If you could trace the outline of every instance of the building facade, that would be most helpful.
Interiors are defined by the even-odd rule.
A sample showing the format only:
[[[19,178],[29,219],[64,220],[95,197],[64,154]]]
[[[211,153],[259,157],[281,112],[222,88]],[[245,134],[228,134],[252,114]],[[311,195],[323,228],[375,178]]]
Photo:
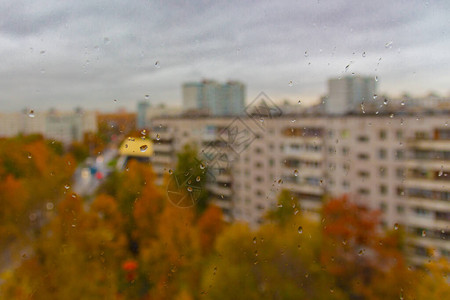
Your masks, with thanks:
[[[60,112],[52,110],[45,112],[34,112],[10,113],[0,114],[0,137],[8,137],[15,136],[19,134],[41,134],[48,139],[53,139],[68,144],[74,141],[82,141],[85,132],[97,132],[97,118],[95,112],[85,111],[78,109],[72,112]]]
[[[263,120],[263,127],[252,118],[208,117],[199,118],[177,117],[154,119],[153,134],[158,137],[154,142],[153,166],[161,181],[165,173],[176,165],[176,154],[186,143],[197,144],[200,158],[204,151],[211,149],[222,158],[214,161],[214,179],[207,186],[215,203],[221,207],[229,220],[244,221],[257,227],[267,210],[276,208],[276,198],[281,189],[287,189],[297,196],[301,203],[301,209],[313,214],[318,212],[326,196],[336,197],[347,195],[354,201],[381,212],[383,226],[390,228],[404,227],[409,234],[409,251],[413,260],[418,264],[427,259],[429,249],[434,249],[436,255],[449,257],[450,245],[447,232],[450,222],[450,129],[447,125],[449,114],[406,114],[395,116],[386,112],[382,114],[334,115],[285,115],[275,118]],[[230,148],[230,135],[236,129],[234,136],[242,131],[248,131],[246,149]]]
[[[245,104],[245,85],[237,81],[229,81],[223,84],[217,82],[212,80],[205,80],[201,82],[185,83],[182,88],[183,100],[183,107],[185,111],[205,111],[214,116],[227,116],[240,115],[243,113]]]
[[[325,102],[325,112],[328,114],[341,114],[353,111],[360,111],[361,104],[368,103],[372,100],[377,97],[376,92],[376,81],[374,77],[360,76],[348,76],[346,77],[328,79],[328,97]]]

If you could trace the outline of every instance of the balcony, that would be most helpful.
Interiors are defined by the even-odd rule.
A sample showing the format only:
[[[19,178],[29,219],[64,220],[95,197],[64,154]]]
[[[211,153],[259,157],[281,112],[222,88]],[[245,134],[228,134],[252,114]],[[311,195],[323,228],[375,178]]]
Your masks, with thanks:
[[[289,147],[285,147],[283,151],[283,155],[284,154],[292,156],[303,159],[303,160],[322,161],[323,159],[323,154],[321,150],[316,151],[318,152],[312,151],[305,151],[304,149],[300,149]]]
[[[315,186],[307,184],[302,184],[291,182],[285,182],[283,187],[295,193],[299,193],[308,194],[319,196],[323,195],[324,192],[322,187],[320,186]]]
[[[442,191],[450,191],[450,181],[448,180],[434,180],[419,178],[407,178],[404,184],[406,187],[410,187],[415,188],[427,190]]]
[[[167,152],[171,152],[173,151],[173,147],[172,144],[170,144],[154,142],[153,147],[154,151]]]
[[[417,149],[427,150],[448,151],[449,151],[450,147],[450,140],[441,140],[435,139],[437,140],[429,139],[411,139],[407,142],[409,147]]]
[[[156,155],[152,157],[152,162],[164,164],[171,164],[173,161],[171,156],[165,155]]]
[[[206,187],[209,191],[215,195],[219,196],[219,197],[223,195],[225,197],[231,197],[232,193],[232,191],[230,187],[217,184],[218,183],[208,183]]]

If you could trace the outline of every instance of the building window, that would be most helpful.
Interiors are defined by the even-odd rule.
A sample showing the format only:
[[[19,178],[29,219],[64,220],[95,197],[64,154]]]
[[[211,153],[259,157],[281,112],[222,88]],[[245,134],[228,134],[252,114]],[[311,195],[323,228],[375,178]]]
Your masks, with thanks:
[[[359,177],[364,178],[368,178],[370,177],[370,173],[367,171],[359,171],[358,174]]]
[[[397,168],[396,170],[396,174],[397,178],[402,179],[404,179],[405,175],[405,170],[402,168]]]
[[[379,132],[379,136],[380,140],[385,140],[387,138],[387,134],[386,130],[380,130]]]
[[[400,215],[404,213],[404,206],[400,205],[397,205],[396,208],[398,214],[400,214]]]
[[[380,185],[379,187],[379,191],[381,195],[386,195],[388,190],[387,186],[385,185]]]
[[[403,196],[405,195],[405,191],[404,188],[399,186],[399,187],[396,188],[396,194],[399,196]]]
[[[387,208],[387,204],[385,202],[381,202],[380,205],[380,209],[382,212],[386,212]]]
[[[403,138],[403,131],[402,130],[398,130],[397,129],[396,134],[397,139],[402,140]]]
[[[343,165],[343,169],[348,172],[350,169],[350,164],[348,163],[344,163]]]
[[[359,159],[362,160],[368,160],[369,158],[369,154],[365,153],[359,153],[358,156]]]
[[[398,149],[397,151],[396,149],[395,156],[397,160],[403,160],[404,158],[404,151],[400,149]]]
[[[387,173],[387,171],[385,167],[380,167],[379,170],[379,176],[381,177],[385,177]]]
[[[369,137],[364,135],[362,136],[358,136],[357,140],[360,142],[364,142],[364,143],[369,141]]]
[[[368,195],[370,194],[370,190],[365,188],[362,188],[358,189],[358,194],[363,195]]]
[[[387,155],[387,150],[383,148],[379,149],[379,158],[382,159],[386,159]]]
[[[347,156],[349,153],[349,148],[347,147],[342,147],[342,152],[343,156]]]
[[[345,129],[341,131],[341,137],[344,138],[348,138],[350,135],[350,131],[347,129]]]

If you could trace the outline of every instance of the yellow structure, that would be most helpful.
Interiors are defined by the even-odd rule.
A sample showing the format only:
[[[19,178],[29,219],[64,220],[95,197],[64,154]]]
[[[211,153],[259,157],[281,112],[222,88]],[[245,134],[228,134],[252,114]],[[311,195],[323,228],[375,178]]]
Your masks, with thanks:
[[[133,157],[150,158],[153,154],[153,143],[149,139],[135,138],[129,137],[120,145],[119,152],[120,156],[127,157]]]

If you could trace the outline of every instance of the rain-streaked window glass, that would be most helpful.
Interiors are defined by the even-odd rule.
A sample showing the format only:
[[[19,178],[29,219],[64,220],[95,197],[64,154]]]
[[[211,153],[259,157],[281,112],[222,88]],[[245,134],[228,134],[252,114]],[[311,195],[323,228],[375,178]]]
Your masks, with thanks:
[[[442,0],[381,1],[235,1],[58,1],[54,0],[0,1],[0,299],[434,299],[444,299],[449,295],[450,223],[450,33],[450,2]]]

